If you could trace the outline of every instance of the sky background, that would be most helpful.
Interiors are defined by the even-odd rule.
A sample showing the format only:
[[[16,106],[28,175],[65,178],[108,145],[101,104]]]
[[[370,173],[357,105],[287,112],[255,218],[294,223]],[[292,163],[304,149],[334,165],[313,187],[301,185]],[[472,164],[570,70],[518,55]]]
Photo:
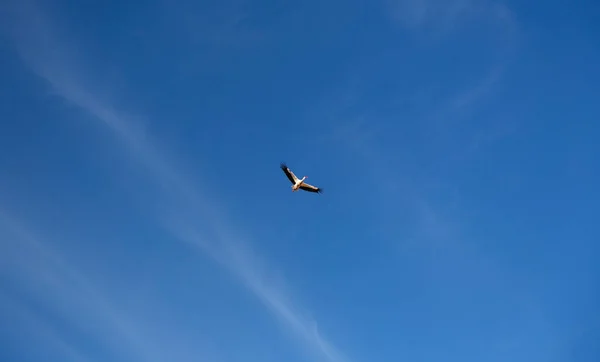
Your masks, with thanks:
[[[0,361],[206,362],[492,362],[497,361],[586,362],[600,359],[600,276],[599,257],[600,111],[600,3],[593,1],[500,2],[480,0],[293,1],[51,1],[7,0],[0,3]],[[284,160],[297,175],[324,189],[324,194],[294,193],[278,164]]]

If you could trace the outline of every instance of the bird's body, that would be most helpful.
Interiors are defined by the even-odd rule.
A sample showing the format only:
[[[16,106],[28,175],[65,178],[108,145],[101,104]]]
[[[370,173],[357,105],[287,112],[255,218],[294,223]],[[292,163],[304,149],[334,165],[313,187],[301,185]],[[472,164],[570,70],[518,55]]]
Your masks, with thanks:
[[[293,191],[297,191],[299,188],[303,183],[306,178],[306,176],[301,179],[297,180],[297,182],[293,185],[292,186]]]
[[[302,179],[298,179],[292,171],[287,167],[285,163],[281,163],[280,167],[286,175],[288,179],[292,182],[292,192],[298,191],[299,189],[310,192],[321,193],[322,189],[309,184],[304,182],[308,176],[304,176]]]

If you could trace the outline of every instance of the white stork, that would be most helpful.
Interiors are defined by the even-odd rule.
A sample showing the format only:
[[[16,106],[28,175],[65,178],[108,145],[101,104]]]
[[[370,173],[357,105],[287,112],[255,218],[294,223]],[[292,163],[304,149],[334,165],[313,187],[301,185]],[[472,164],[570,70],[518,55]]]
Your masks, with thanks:
[[[303,181],[308,178],[305,175],[302,179],[298,179],[292,171],[287,167],[285,163],[280,163],[280,167],[283,171],[287,177],[292,183],[292,192],[298,191],[299,188],[305,191],[317,193],[322,193],[322,189],[308,184]]]

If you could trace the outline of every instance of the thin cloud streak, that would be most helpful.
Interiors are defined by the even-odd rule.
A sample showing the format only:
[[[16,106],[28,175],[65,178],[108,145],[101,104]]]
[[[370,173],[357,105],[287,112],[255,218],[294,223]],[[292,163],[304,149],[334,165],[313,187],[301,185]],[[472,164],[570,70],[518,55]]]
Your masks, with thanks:
[[[456,90],[450,95],[439,101],[431,100],[431,90],[419,89],[411,103],[422,112],[417,121],[426,124],[431,133],[431,143],[439,144],[437,137],[443,138],[463,120],[469,117],[477,110],[479,105],[497,89],[507,69],[513,52],[518,42],[518,25],[510,8],[499,1],[491,0],[478,1],[474,0],[388,0],[384,3],[387,7],[389,16],[408,29],[412,36],[428,30],[430,25],[436,33],[442,29],[443,33],[463,21],[476,21],[493,24],[490,34],[497,33],[503,35],[496,47],[499,48],[497,59],[492,62],[489,70],[469,85]],[[342,120],[346,109],[352,106],[346,102],[340,102],[335,100],[316,117],[323,118],[325,114],[331,121],[333,129],[327,140],[342,144],[358,153],[363,159],[368,160],[365,166],[374,171],[376,180],[395,180],[388,184],[393,191],[399,189],[396,184],[401,181],[402,187],[410,189],[411,193],[405,193],[404,197],[415,204],[416,214],[420,214],[422,210],[418,205],[424,205],[424,197],[415,196],[417,182],[404,175],[390,172],[390,160],[388,154],[375,145],[377,141],[373,126],[359,119]],[[362,95],[358,87],[351,87],[346,97],[357,101]],[[450,151],[456,153],[473,152],[474,148],[471,144],[467,147],[458,144],[458,149]],[[494,138],[477,135],[477,146],[486,140],[494,141]],[[369,118],[369,110],[365,110],[363,118]],[[489,129],[486,133],[501,134]],[[361,77],[352,73],[352,79]],[[357,124],[361,126],[358,131]]]
[[[148,350],[149,343],[141,338],[135,322],[133,323],[108,302],[105,296],[81,273],[67,262],[63,256],[31,231],[28,227],[4,210],[0,208],[0,230],[4,236],[4,242],[0,244],[0,272],[10,280],[15,280],[19,287],[30,293],[36,294],[48,302],[61,314],[75,324],[80,331],[94,334],[116,353],[136,361],[158,361],[156,351]],[[60,338],[54,335],[54,339]]]
[[[4,314],[4,321],[7,325],[11,325],[10,321],[16,321],[15,325],[17,330],[26,329],[27,333],[35,342],[36,346],[47,344],[50,349],[61,354],[62,361],[85,362],[90,362],[95,361],[85,356],[75,347],[66,341],[60,335],[57,330],[37,316],[30,310],[24,307],[14,300],[4,295],[0,294],[0,304],[2,312],[0,314]]]
[[[513,14],[508,7],[501,2],[492,0],[387,0],[386,3],[391,18],[406,28],[418,32],[427,29],[434,31],[446,32],[451,31],[460,24],[466,21],[479,20],[483,19],[487,22],[494,23],[503,28],[503,31],[512,32],[516,30],[516,22]]]
[[[372,135],[373,127],[361,125],[360,132],[356,132],[354,120],[346,121],[343,116],[347,103],[334,101],[319,116],[327,115],[333,125],[329,140],[355,152],[364,162],[363,167],[372,176],[373,190],[381,190],[380,206],[397,209],[398,204],[411,210],[407,214],[415,217],[413,230],[399,229],[397,216],[391,224],[380,223],[379,231],[391,239],[403,237],[393,246],[404,253],[419,252],[425,261],[434,253],[436,266],[440,260],[450,266],[448,273],[458,286],[487,288],[490,284],[514,292],[510,302],[518,306],[527,320],[521,325],[515,327],[514,334],[498,342],[507,344],[506,349],[515,349],[526,345],[532,330],[543,330],[549,335],[548,340],[555,341],[558,332],[540,308],[540,302],[527,288],[527,282],[521,280],[470,239],[468,222],[463,220],[459,206],[448,211],[449,202],[441,202],[428,195],[423,180],[412,176],[402,162],[396,160],[401,151],[387,152],[381,142]],[[508,49],[512,48],[513,35],[517,27],[510,10],[501,4],[489,1],[478,2],[471,9],[466,6],[474,2],[460,0],[447,2],[432,0],[392,0],[388,2],[412,8],[404,19],[396,19],[412,31],[417,33],[426,30],[428,25],[439,30],[448,30],[439,20],[447,25],[465,17],[480,15],[496,20],[509,39]],[[428,130],[442,131],[449,130],[447,118],[462,118],[468,116],[497,86],[504,73],[507,55],[503,52],[502,60],[497,62],[486,75],[473,85],[435,104],[427,104],[427,112],[418,120],[431,126]],[[359,90],[351,89],[345,98],[358,99],[361,95]],[[492,143],[496,138],[479,136],[479,146],[487,141]],[[468,264],[469,273],[455,267]],[[475,148],[469,145],[466,152],[476,152]],[[509,134],[497,132],[497,137]],[[445,152],[439,158],[449,158]],[[440,180],[430,180],[439,184]],[[453,148],[449,152],[458,152]]]
[[[250,289],[276,316],[307,341],[330,361],[344,361],[345,359],[336,348],[320,336],[317,323],[307,318],[303,318],[286,295],[282,291],[286,285],[273,286],[274,282],[267,282],[267,274],[271,274],[258,259],[257,255],[248,249],[248,244],[243,242],[243,238],[232,234],[225,229],[218,230],[218,235],[222,242],[216,246],[202,241],[202,236],[192,227],[192,223],[183,223],[173,220],[167,223],[171,226],[171,231],[182,240],[200,248],[236,275],[246,287]]]
[[[77,74],[73,65],[78,63],[72,58],[65,57],[71,53],[65,44],[52,37],[51,29],[42,13],[31,6],[27,11],[20,13],[22,23],[16,28],[15,39],[21,56],[36,74],[47,81],[59,96],[88,112],[113,131],[134,156],[150,170],[154,176],[154,180],[163,186],[169,200],[175,207],[161,215],[161,221],[179,240],[199,247],[235,274],[258,298],[261,302],[289,327],[306,341],[315,350],[328,360],[338,362],[343,360],[339,352],[317,332],[316,323],[297,312],[282,291],[282,286],[274,286],[258,271],[269,269],[269,276],[272,272],[265,262],[257,263],[258,257],[247,248],[244,239],[230,233],[231,225],[217,203],[200,194],[183,173],[171,166],[173,162],[165,157],[163,150],[158,150],[145,134],[132,127],[133,121],[96,97],[92,92],[79,81],[83,72]],[[212,242],[200,236],[198,231],[193,229],[199,217],[210,221],[216,242]],[[53,53],[66,58],[60,59],[54,57],[52,62],[46,61],[50,58],[49,48],[55,49]],[[39,40],[42,33],[45,38],[42,47]]]

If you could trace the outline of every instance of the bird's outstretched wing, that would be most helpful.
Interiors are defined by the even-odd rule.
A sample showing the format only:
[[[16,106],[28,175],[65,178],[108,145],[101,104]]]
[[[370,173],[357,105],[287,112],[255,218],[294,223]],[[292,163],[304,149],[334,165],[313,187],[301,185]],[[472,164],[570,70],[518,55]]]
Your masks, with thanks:
[[[287,167],[285,163],[281,162],[280,167],[283,171],[289,180],[295,185],[298,180],[298,179],[292,171]]]
[[[306,191],[311,192],[318,193],[322,193],[322,188],[316,187],[312,185],[305,183],[303,183],[299,188]]]

